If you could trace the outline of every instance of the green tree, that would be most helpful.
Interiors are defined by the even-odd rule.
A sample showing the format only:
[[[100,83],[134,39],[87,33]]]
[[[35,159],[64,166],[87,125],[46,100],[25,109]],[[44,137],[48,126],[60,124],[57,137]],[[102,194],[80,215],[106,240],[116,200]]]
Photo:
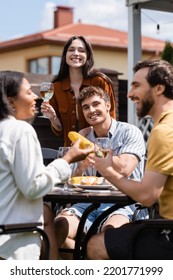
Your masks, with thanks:
[[[162,53],[161,58],[167,61],[171,64],[173,65],[173,47],[172,45],[168,40],[165,44],[165,46]]]

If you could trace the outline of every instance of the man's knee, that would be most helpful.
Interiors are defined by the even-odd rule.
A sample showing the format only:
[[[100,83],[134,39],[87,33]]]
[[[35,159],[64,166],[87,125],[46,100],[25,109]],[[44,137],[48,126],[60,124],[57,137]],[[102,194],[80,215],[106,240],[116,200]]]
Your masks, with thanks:
[[[55,218],[55,220],[54,220],[56,224],[61,223],[65,222],[64,223],[68,222],[70,225],[71,221],[73,223],[78,223],[79,221],[79,217],[77,216],[76,215],[74,211],[70,209],[63,209]]]
[[[77,228],[79,223],[79,219],[74,213],[67,209],[64,209],[63,211],[56,216],[54,221],[55,223],[56,232],[62,233],[66,236],[74,237],[77,230]]]
[[[129,221],[128,217],[120,214],[114,214],[108,218],[103,225],[101,231],[104,231],[109,228],[116,228],[120,227],[125,224],[128,223],[129,223]]]

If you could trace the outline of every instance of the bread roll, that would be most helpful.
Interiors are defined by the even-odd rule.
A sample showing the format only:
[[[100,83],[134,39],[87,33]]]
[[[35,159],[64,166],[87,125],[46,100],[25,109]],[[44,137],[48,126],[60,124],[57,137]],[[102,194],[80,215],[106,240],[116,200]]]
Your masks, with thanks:
[[[96,179],[97,178],[87,176],[85,177],[83,177],[81,181],[81,185],[93,185]]]
[[[103,183],[105,179],[103,177],[89,176],[77,176],[75,177],[71,177],[68,181],[68,183],[74,185],[72,184],[77,185],[89,185],[87,186],[98,185],[103,184]]]
[[[88,186],[93,185],[99,185],[103,183],[104,182],[104,178],[102,177],[93,177],[85,176],[87,177],[83,177],[83,179],[81,181],[81,185],[90,185]]]

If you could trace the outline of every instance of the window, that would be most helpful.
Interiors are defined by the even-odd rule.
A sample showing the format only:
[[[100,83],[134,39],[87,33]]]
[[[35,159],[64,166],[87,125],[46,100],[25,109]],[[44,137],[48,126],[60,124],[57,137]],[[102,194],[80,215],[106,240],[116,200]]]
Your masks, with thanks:
[[[56,75],[58,73],[60,66],[61,57],[56,56],[52,56],[54,57],[51,57],[51,73],[50,74]]]
[[[61,57],[57,56],[53,56],[51,57],[43,57],[31,60],[30,59],[28,65],[29,71],[30,73],[41,74],[49,74],[56,75],[58,72],[60,67],[60,63]]]

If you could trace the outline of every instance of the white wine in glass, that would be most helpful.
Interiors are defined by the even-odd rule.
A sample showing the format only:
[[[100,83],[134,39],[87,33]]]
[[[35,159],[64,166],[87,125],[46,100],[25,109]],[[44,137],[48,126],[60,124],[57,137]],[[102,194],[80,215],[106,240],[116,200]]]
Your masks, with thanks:
[[[103,158],[105,158],[108,154],[111,148],[111,142],[109,138],[107,137],[99,137],[95,139],[95,152],[96,156]]]
[[[47,82],[43,82],[41,85],[40,89],[40,93],[41,97],[44,101],[49,101],[52,97],[54,93],[54,88],[53,83]]]
[[[43,100],[47,102],[49,102],[49,101],[52,97],[54,93],[54,87],[53,83],[49,82],[44,82],[41,84],[40,91],[40,95]],[[47,116],[42,116],[45,117]]]

